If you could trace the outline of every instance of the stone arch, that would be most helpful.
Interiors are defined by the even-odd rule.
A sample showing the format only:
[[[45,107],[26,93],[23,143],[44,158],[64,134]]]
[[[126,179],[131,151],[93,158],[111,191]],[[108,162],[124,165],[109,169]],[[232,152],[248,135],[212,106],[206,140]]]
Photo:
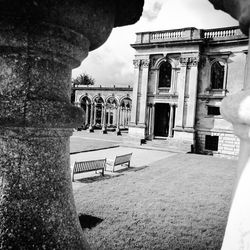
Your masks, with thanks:
[[[210,70],[209,74],[210,78],[210,85],[211,89],[215,89],[222,90],[226,88],[226,84],[227,66],[227,61],[221,58],[215,58],[217,59],[213,59],[210,63]]]
[[[106,123],[108,128],[115,128],[117,126],[118,112],[119,100],[112,94],[107,97],[105,101],[105,112],[106,112],[104,117],[106,118],[105,123]]]
[[[90,124],[91,108],[91,99],[88,95],[84,94],[86,95],[82,95],[79,99],[79,106],[82,108],[83,112],[83,121],[82,128],[84,129],[88,128],[89,124]]]
[[[170,57],[165,56],[160,58],[155,62],[154,69],[157,70],[155,84],[156,92],[159,92],[157,91],[160,87],[161,88],[173,89],[174,82],[176,81],[175,72],[177,68],[177,63],[174,59]],[[161,74],[160,70],[162,65],[166,63],[168,63],[170,67],[168,74],[168,84],[164,85],[165,84],[161,84]]]
[[[154,68],[159,70],[159,68],[162,63],[167,61],[171,64],[172,68],[176,68],[177,66],[176,62],[171,58],[166,56],[165,56],[163,57],[162,57],[157,60],[156,61],[154,65]]]
[[[101,128],[102,126],[103,113],[103,109],[105,104],[104,99],[100,94],[93,96],[92,102],[94,110],[94,115],[93,124],[95,128]]]
[[[122,128],[127,129],[131,118],[132,102],[132,100],[128,95],[123,97],[120,100],[120,124]]]

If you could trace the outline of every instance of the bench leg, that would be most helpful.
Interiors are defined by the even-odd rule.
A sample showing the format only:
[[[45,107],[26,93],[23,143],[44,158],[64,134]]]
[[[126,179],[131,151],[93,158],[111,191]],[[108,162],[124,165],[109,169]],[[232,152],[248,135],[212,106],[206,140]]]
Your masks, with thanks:
[[[104,167],[102,170],[102,174],[101,172],[102,176],[104,176]]]
[[[130,166],[130,160],[128,163],[128,169]]]
[[[73,171],[71,175],[73,175],[71,177],[73,183],[74,181],[74,174]]]

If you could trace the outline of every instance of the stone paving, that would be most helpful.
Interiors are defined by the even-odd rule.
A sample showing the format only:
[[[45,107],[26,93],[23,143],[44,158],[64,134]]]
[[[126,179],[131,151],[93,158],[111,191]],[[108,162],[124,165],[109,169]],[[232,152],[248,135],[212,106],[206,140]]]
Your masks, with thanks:
[[[117,136],[113,134],[104,135],[99,132],[90,134],[85,131],[75,132],[71,138],[71,148],[70,163],[72,168],[75,161],[81,161],[101,159],[106,158],[109,160],[114,160],[115,156],[129,153],[133,153],[131,161],[131,168],[140,168],[151,164],[159,160],[175,155],[175,153],[151,149],[140,148],[119,146],[119,144],[122,144],[122,141],[126,134],[122,136]],[[77,179],[86,177],[92,177],[97,176],[100,174],[93,171],[88,173],[78,174],[75,177],[76,181],[73,186],[75,189],[79,184],[77,184]],[[124,169],[124,167],[119,166],[115,169],[120,170]],[[109,172],[109,175],[116,175],[117,173],[113,173]]]
[[[114,160],[115,156],[129,153],[133,153],[131,161],[131,168],[140,168],[146,166],[152,165],[156,162],[165,159],[164,164],[170,161],[172,165],[175,158],[170,157],[176,155],[176,159],[180,158],[183,153],[177,153],[164,151],[150,148],[150,149],[134,147],[124,146],[118,146],[122,144],[124,137],[113,134],[104,135],[99,132],[90,134],[85,131],[75,132],[71,138],[71,147],[76,148],[75,142],[79,148],[79,153],[75,153],[70,155],[70,163],[72,168],[75,161],[81,161],[101,159],[106,158],[109,160]],[[188,154],[188,157],[192,163],[192,159],[194,159],[194,164],[197,164],[197,158],[201,158],[200,164],[213,164],[218,165],[217,161],[228,163],[229,161],[225,159],[219,159],[215,157],[207,157],[205,158],[207,162],[204,162],[204,157],[202,156],[192,154]],[[77,179],[93,177],[99,176],[101,174],[93,172],[78,174],[75,177],[76,182],[73,183],[73,187],[74,189],[84,184],[76,181]],[[123,174],[127,173],[126,167],[117,167],[118,172],[110,173],[112,172],[106,172],[110,175],[118,175],[120,170],[124,170]],[[233,164],[236,165],[235,160]]]

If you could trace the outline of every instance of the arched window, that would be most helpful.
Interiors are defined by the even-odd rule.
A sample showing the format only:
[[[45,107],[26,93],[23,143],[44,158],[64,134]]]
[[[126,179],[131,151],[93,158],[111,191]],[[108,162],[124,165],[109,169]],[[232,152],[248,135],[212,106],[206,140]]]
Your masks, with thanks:
[[[161,63],[159,70],[159,88],[163,87],[168,88],[172,87],[171,86],[171,81],[172,67],[170,63],[166,61],[166,62]]]
[[[224,81],[225,67],[225,63],[224,63],[221,61],[214,61],[211,67],[211,88],[214,89],[223,89],[224,85]]]

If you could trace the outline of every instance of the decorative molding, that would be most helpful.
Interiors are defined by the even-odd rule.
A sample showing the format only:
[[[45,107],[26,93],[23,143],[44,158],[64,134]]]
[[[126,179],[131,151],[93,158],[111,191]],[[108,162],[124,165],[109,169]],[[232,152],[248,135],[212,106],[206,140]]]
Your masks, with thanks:
[[[141,61],[142,60],[137,59],[133,60],[134,69],[135,68],[139,68],[141,63]]]
[[[180,57],[180,62],[181,66],[185,67],[186,66],[193,67],[197,67],[199,62],[199,57],[197,56],[193,56],[195,57]]]
[[[142,67],[147,68],[149,67],[150,61],[149,59],[144,59],[140,61],[142,62],[141,63]]]

